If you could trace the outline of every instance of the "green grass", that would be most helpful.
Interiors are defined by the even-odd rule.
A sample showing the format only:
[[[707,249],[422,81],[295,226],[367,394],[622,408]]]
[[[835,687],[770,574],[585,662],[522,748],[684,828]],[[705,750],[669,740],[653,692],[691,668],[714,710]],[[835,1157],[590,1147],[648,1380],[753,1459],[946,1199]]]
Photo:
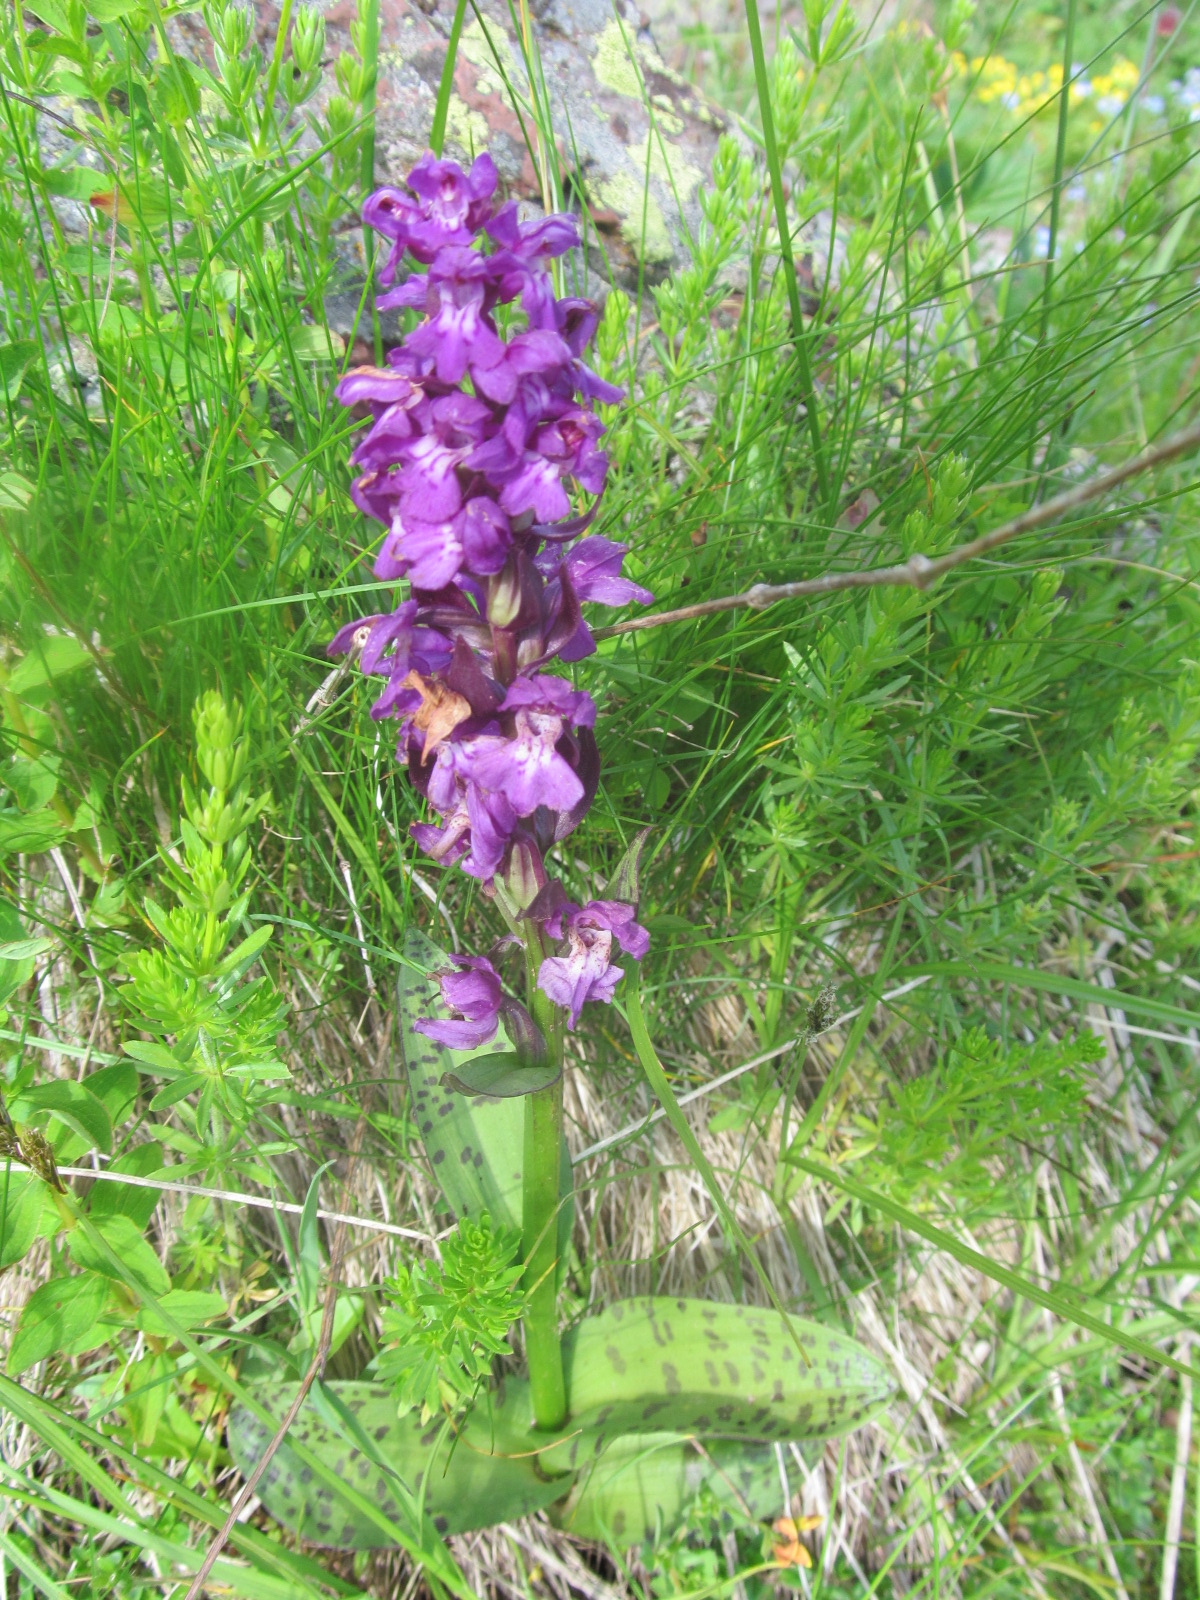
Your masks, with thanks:
[[[715,616],[607,641],[576,672],[601,704],[602,795],[561,868],[572,892],[603,881],[638,828],[651,827],[642,905],[655,940],[641,983],[647,1026],[677,1096],[797,1037],[819,993],[861,1017],[778,1056],[692,1107],[692,1127],[748,1247],[726,1244],[685,1149],[663,1133],[585,1163],[567,1305],[659,1288],[759,1299],[761,1271],[787,1303],[856,1330],[901,1366],[901,1398],[877,1431],[826,1457],[813,1595],[1159,1595],[1172,1473],[1185,1414],[1180,1375],[1144,1349],[1189,1364],[1197,1238],[1196,791],[1200,735],[1195,468],[1186,460],[921,592],[885,589]],[[346,483],[352,425],[330,395],[353,350],[323,324],[330,292],[362,293],[361,336],[374,343],[354,216],[371,150],[372,70],[348,58],[320,115],[282,54],[255,65],[235,12],[211,13],[229,60],[214,82],[170,56],[154,11],[109,0],[92,13],[48,1],[4,18],[0,193],[0,531],[5,756],[5,1098],[79,1071],[79,1058],[31,1044],[52,1039],[116,1063],[123,1040],[158,1036],[135,951],[184,962],[147,919],[181,839],[180,777],[198,782],[191,706],[212,687],[246,705],[250,791],[272,801],[251,832],[250,904],[230,940],[270,926],[257,1001],[233,992],[224,1065],[247,1062],[279,1004],[289,1087],[197,1089],[175,1104],[149,1072],[115,1118],[116,1151],[159,1140],[192,1182],[304,1198],[313,1176],[367,1119],[354,1209],[427,1231],[433,1202],[398,1088],[390,993],[407,922],[482,948],[498,925],[467,879],[435,876],[407,842],[416,804],[353,678],[307,714],[335,626],[382,603]],[[692,61],[746,118],[747,145],[722,147],[692,263],[639,304],[609,296],[597,364],[631,393],[610,421],[614,472],[600,521],[663,607],[944,550],[1195,419],[1197,359],[1195,127],[1165,84],[1189,65],[1181,37],[1148,80],[1166,110],[1005,107],[978,57],[1044,71],[1064,50],[1060,16],[951,9],[932,38],[912,27],[862,45],[809,8],[807,27],[767,42],[774,138],[765,148],[745,41],[691,35]],[[175,1337],[140,1335],[117,1287],[101,1344],[64,1348],[0,1390],[8,1444],[0,1554],[11,1594],[162,1594],[148,1559],[195,1569],[232,1493],[221,1446],[222,1390],[242,1378],[295,1370],[323,1258],[236,1204],[192,1199],[144,1220],[177,1289],[219,1293],[229,1316]],[[404,1593],[407,1576],[384,1560],[356,1569],[244,1523],[222,1577],[243,1594]],[[635,1593],[711,1592],[762,1563],[761,1529],[719,1538],[699,1505],[687,1540],[611,1561]],[[620,1015],[603,1012],[581,1034],[576,1149],[639,1119],[650,1103]],[[360,1371],[375,1347],[388,1248],[355,1238],[336,1373]],[[1073,57],[1098,78],[1119,54],[1139,63],[1156,13],[1079,8]],[[8,1276],[10,1308],[70,1258],[46,1238]],[[1174,1595],[1198,1593],[1191,1464]],[[511,1544],[496,1558],[519,1592],[553,1593]],[[63,205],[112,188],[119,219]],[[784,188],[794,240],[781,268],[776,216]],[[29,104],[53,92],[66,127]],[[1061,245],[1049,271],[1038,229]]]

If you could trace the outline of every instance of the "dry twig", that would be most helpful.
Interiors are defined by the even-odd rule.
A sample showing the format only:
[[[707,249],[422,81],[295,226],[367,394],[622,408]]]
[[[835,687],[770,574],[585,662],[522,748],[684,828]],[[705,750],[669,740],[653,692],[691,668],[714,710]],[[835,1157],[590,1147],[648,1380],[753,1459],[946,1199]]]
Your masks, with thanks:
[[[995,529],[932,560],[917,552],[905,563],[886,567],[824,574],[820,577],[778,585],[757,584],[744,592],[630,619],[594,630],[597,639],[641,631],[669,623],[695,619],[733,609],[763,609],[783,600],[818,596],[839,591],[886,586],[925,589],[950,570],[986,554],[1022,534],[1055,522],[1135,476],[1200,448],[1200,426],[1195,426],[1140,454],[1121,465],[1026,512]]]

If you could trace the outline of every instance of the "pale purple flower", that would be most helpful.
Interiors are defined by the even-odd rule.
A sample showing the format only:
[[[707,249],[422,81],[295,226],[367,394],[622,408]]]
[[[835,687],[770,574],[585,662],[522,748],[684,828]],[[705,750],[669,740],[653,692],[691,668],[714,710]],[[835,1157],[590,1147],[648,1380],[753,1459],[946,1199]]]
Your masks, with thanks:
[[[569,726],[593,727],[596,707],[587,692],[574,691],[567,681],[544,673],[531,677],[517,677],[510,686],[499,711],[512,714],[512,736],[486,736],[474,741],[468,757],[470,778],[484,790],[503,795],[518,817],[529,817],[542,805],[552,811],[569,812],[583,797],[584,785],[558,746]]]
[[[463,1050],[475,1049],[495,1038],[504,997],[500,979],[490,961],[483,957],[454,955],[450,958],[459,971],[438,974],[438,980],[444,1004],[461,1015],[461,1021],[421,1019],[414,1022],[414,1029],[445,1047]]]
[[[583,1005],[591,999],[610,1004],[624,969],[612,964],[613,942],[638,961],[649,951],[649,933],[636,922],[634,907],[618,901],[588,901],[582,908],[569,902],[560,905],[544,925],[554,937],[567,936],[566,955],[544,958],[538,973],[538,986],[552,1002],[568,1011],[568,1028],[575,1029]]]

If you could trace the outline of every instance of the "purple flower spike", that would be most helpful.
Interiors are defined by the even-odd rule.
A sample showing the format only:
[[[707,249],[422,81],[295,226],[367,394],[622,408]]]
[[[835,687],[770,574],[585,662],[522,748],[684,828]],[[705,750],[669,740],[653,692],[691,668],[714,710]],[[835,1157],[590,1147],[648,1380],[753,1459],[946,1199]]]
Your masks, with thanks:
[[[440,974],[438,979],[443,1000],[450,1009],[461,1014],[463,1021],[439,1021],[432,1019],[420,1019],[414,1023],[414,1028],[437,1043],[453,1049],[469,1050],[490,1042],[495,1036],[504,997],[499,976],[487,958],[455,955],[450,958],[460,971]]]
[[[578,826],[592,804],[600,778],[593,701],[565,679],[542,670],[551,660],[578,661],[596,648],[581,607],[650,601],[650,593],[620,574],[625,547],[587,532],[599,507],[609,466],[594,402],[616,403],[622,394],[586,367],[584,358],[600,321],[591,301],[556,297],[547,262],[579,246],[577,219],[553,214],[523,221],[515,203],[499,201],[497,167],[485,153],[468,170],[427,153],[402,187],[378,189],[364,207],[364,221],[393,245],[380,275],[380,305],[414,309],[421,318],[381,366],[357,367],[338,382],[337,398],[369,419],[353,450],[352,501],[385,531],[374,545],[377,578],[408,583],[394,608],[340,629],[329,652],[355,654],[362,671],[386,679],[371,716],[397,723],[397,754],[433,815],[410,830],[418,845],[440,864],[456,863],[488,888],[499,878],[525,903],[544,879],[543,855]],[[638,958],[647,943],[630,910],[613,901],[566,908],[554,926],[569,948],[543,965],[573,1019],[585,997],[608,999],[621,972],[608,958],[614,944]],[[498,991],[488,989],[490,969],[463,958],[442,991],[463,1020],[424,1025],[449,1043],[492,1036]]]

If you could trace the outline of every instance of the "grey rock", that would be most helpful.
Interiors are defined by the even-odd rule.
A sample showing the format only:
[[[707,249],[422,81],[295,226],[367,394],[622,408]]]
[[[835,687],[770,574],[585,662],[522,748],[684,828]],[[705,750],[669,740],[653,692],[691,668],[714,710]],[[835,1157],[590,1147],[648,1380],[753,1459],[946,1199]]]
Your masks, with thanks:
[[[700,196],[721,134],[737,132],[728,117],[664,63],[638,13],[622,0],[533,0],[532,17],[567,197],[584,219],[588,271],[632,289],[659,281],[688,261],[688,242],[700,222]],[[529,85],[522,51],[504,0],[485,0],[468,14],[456,62],[444,154],[467,160],[486,147],[496,160],[507,195],[537,205],[543,198],[526,131],[513,108],[514,100],[529,100]],[[397,185],[427,147],[453,12],[453,0],[381,0],[381,43],[377,92],[376,179]],[[352,0],[325,7],[328,65],[351,45]],[[279,12],[271,0],[257,0],[258,40],[265,51],[272,45]],[[187,21],[194,49],[206,54],[201,25],[194,13]],[[332,91],[332,69],[315,103]]]

